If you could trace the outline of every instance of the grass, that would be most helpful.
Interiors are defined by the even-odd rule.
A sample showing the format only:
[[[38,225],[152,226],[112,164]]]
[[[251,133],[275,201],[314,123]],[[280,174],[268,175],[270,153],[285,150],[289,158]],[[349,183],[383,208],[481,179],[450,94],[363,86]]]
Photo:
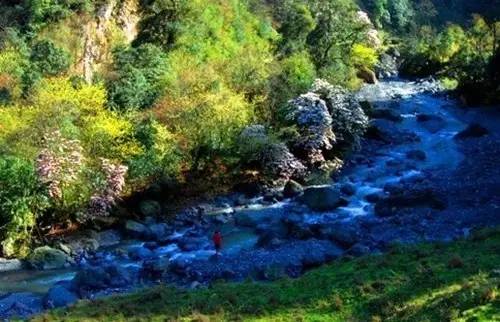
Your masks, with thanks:
[[[471,239],[444,244],[427,244],[415,246],[395,246],[387,254],[350,259],[342,259],[324,267],[309,272],[297,279],[284,279],[270,283],[245,282],[241,283],[217,283],[209,288],[188,291],[163,286],[133,294],[94,301],[81,301],[74,307],[49,312],[33,320],[38,321],[266,321],[500,321],[500,229],[491,229],[475,234]]]

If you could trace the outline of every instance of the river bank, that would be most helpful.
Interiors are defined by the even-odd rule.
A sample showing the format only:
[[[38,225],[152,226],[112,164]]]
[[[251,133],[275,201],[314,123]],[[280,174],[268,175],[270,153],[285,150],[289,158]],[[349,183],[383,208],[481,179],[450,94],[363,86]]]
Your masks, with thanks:
[[[353,154],[332,185],[300,188],[287,198],[280,190],[268,195],[249,198],[236,194],[219,197],[198,207],[187,209],[169,223],[147,218],[140,222],[129,221],[119,230],[88,233],[62,241],[67,251],[58,250],[42,260],[36,271],[14,270],[0,273],[0,317],[7,318],[14,315],[29,316],[45,308],[68,305],[80,298],[95,298],[164,282],[195,288],[210,284],[214,280],[243,280],[249,278],[260,280],[273,280],[285,275],[296,277],[308,270],[341,257],[385,252],[395,243],[416,243],[426,241],[448,241],[468,236],[471,230],[482,227],[500,225],[498,210],[500,202],[495,192],[500,190],[498,160],[500,145],[498,114],[476,110],[472,114],[462,111],[456,102],[442,95],[434,82],[387,81],[367,86],[357,94],[359,100],[370,102],[372,119],[370,128],[359,151]],[[215,229],[221,229],[224,237],[224,249],[221,258],[215,258],[209,237]],[[467,129],[473,122],[480,123],[482,131]]]

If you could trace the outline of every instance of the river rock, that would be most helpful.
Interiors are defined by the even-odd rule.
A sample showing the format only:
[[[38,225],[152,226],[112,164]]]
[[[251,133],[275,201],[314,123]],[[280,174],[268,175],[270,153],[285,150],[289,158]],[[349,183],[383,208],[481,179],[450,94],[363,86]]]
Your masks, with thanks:
[[[441,117],[437,115],[431,114],[417,114],[416,120],[428,131],[433,134],[438,132],[443,129],[446,125],[446,121]]]
[[[185,251],[193,251],[205,249],[210,245],[210,241],[209,241],[208,237],[181,237],[177,242],[178,247],[182,250]]]
[[[430,189],[422,189],[420,190],[416,190],[404,191],[404,193],[392,195],[378,201],[375,206],[375,213],[381,217],[386,217],[395,215],[399,209],[405,208],[426,207],[441,210],[447,207],[443,199]]]
[[[350,183],[345,183],[347,184],[343,184],[340,188],[340,192],[345,195],[348,196],[353,196],[356,192],[356,187],[354,184]]]
[[[279,222],[284,215],[284,211],[283,207],[265,207],[261,208],[250,208],[238,210],[234,215],[236,224],[240,226],[249,227],[256,227],[260,224],[266,223]]]
[[[297,182],[293,180],[289,180],[286,184],[284,188],[283,193],[284,197],[288,198],[292,198],[297,196],[303,193],[304,188]]]
[[[380,119],[385,119],[394,122],[401,122],[403,119],[401,115],[397,112],[392,109],[388,108],[376,108],[372,110],[371,110],[369,114],[370,117]]]
[[[62,285],[56,285],[49,290],[47,294],[43,299],[44,307],[48,309],[63,307],[67,306],[76,302],[78,299],[77,295],[70,291]]]
[[[425,152],[421,150],[411,150],[407,152],[406,153],[406,157],[409,159],[418,161],[422,161],[426,160],[427,156]]]
[[[169,258],[164,257],[162,258],[154,259],[145,261],[142,266],[142,270],[141,272],[144,276],[155,279],[157,278],[161,278],[162,275],[167,271],[168,271],[170,265],[170,261]]]
[[[377,77],[375,73],[372,70],[364,68],[362,69],[360,69],[357,73],[357,77],[361,79],[365,82],[369,84],[374,84],[378,83]]]
[[[148,239],[151,239],[157,241],[165,241],[169,236],[171,231],[169,227],[166,223],[159,223],[157,224],[153,224],[148,226],[148,231],[147,235]]]
[[[107,230],[99,232],[96,235],[96,239],[97,241],[101,247],[108,247],[113,246],[119,244],[122,238],[121,234],[118,230],[110,229],[112,230]]]
[[[310,187],[304,190],[304,192],[300,199],[305,204],[312,210],[317,211],[327,211],[335,209],[339,206],[340,197],[340,193],[338,189],[328,186],[322,187]]]
[[[22,267],[23,266],[21,261],[18,259],[10,259],[0,258],[0,273],[10,271],[16,270],[20,270]]]
[[[124,268],[114,265],[108,265],[110,266],[98,267],[90,267],[78,272],[72,282],[75,288],[84,293],[89,291],[105,289],[111,287],[123,287],[130,286],[133,280],[131,274]]]
[[[488,130],[482,126],[476,123],[472,123],[465,129],[457,134],[453,137],[457,140],[463,140],[471,138],[478,138],[489,134]]]
[[[148,229],[145,225],[132,220],[127,220],[125,224],[125,230],[128,235],[133,238],[141,238],[145,237],[148,233]]]
[[[372,119],[365,135],[366,138],[377,141],[381,141],[385,143],[398,145],[400,144],[413,143],[421,141],[415,133],[404,130],[401,130],[396,127],[393,122],[387,120],[381,119]]]
[[[71,258],[66,254],[60,250],[52,248],[48,246],[43,246],[35,249],[29,256],[27,261],[30,266],[36,269],[46,270],[55,269],[65,268],[68,264],[72,262]]]
[[[348,224],[339,223],[339,224],[330,225],[325,227],[320,228],[320,236],[331,240],[335,242],[345,248],[349,248],[360,240],[359,228],[355,226]]]
[[[144,200],[139,203],[139,211],[142,216],[147,217],[158,217],[161,213],[161,206],[159,202],[152,200]]]
[[[134,246],[136,247],[131,247],[128,252],[128,256],[133,260],[142,260],[150,258],[154,256],[154,253],[149,249],[145,247],[139,246]]]

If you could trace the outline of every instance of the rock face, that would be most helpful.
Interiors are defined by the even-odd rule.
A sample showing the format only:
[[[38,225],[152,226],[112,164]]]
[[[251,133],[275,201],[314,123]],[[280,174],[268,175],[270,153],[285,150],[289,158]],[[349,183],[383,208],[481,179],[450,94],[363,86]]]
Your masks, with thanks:
[[[301,201],[308,206],[311,210],[318,211],[325,211],[332,210],[338,207],[341,199],[339,190],[329,186],[325,187],[311,187],[304,190],[304,193],[301,198]]]
[[[296,178],[300,178],[304,176],[307,170],[305,166],[291,153],[286,145],[282,143],[276,143],[267,146],[263,150],[260,157],[260,162],[265,172],[274,176],[285,179]]]
[[[35,249],[32,254],[28,257],[28,262],[30,266],[34,268],[43,270],[56,269],[63,268],[71,262],[71,258],[66,254],[60,250],[55,249],[48,246],[44,246]]]
[[[377,77],[375,73],[371,70],[367,69],[362,69],[357,72],[357,77],[361,79],[365,82],[369,84],[374,84],[378,83]]]

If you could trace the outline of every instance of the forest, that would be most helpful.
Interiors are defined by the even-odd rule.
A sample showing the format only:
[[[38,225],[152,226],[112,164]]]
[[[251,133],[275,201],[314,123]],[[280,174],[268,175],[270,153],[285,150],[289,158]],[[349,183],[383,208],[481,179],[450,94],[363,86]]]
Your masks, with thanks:
[[[83,232],[122,227],[136,239],[163,241],[146,222],[153,216],[157,225],[176,225],[178,210],[224,195],[236,193],[234,208],[247,205],[255,195],[273,203],[300,194],[297,200],[314,212],[349,208],[349,186],[308,196],[309,186],[344,184],[344,170],[380,154],[386,146],[366,145],[366,140],[406,146],[402,153],[412,160],[434,162],[432,151],[418,152],[414,141],[394,142],[411,136],[390,126],[376,123],[380,119],[404,125],[406,92],[395,92],[377,101],[363,91],[401,76],[417,88],[423,78],[463,109],[495,114],[500,103],[500,1],[494,0],[171,0],[7,0],[0,2],[0,259],[32,263],[39,249],[50,246],[56,253],[42,254],[48,257],[70,252],[71,262],[92,251],[79,252],[62,249],[66,239]],[[442,210],[440,199],[423,190],[415,197],[376,196],[373,212],[392,212],[403,203],[405,211],[415,206]],[[283,240],[314,240],[324,233],[320,228],[294,233],[289,219],[282,219],[288,228],[287,238],[268,235],[268,229],[255,224],[240,224],[236,225],[266,230],[259,238],[259,245]],[[360,303],[363,314],[335,294],[333,309],[343,313],[333,320],[357,316],[366,321],[373,304]],[[237,299],[227,298],[224,305],[228,315],[218,312],[211,319],[251,319]],[[494,295],[481,295],[481,303],[489,305],[485,320],[498,315],[498,285],[490,289],[482,279],[480,285]],[[494,181],[483,185],[482,206],[495,208],[495,177],[485,170],[484,175]],[[489,159],[476,165],[495,172],[496,136],[488,135],[494,143],[484,141]],[[454,119],[440,115],[441,121],[418,111],[417,122],[441,127],[429,135],[434,134]],[[496,131],[483,124],[470,127],[465,134],[479,137]],[[197,298],[189,298],[193,311],[217,312],[218,308],[202,306]],[[377,311],[371,321],[398,320],[402,316]],[[148,234],[131,229],[132,223],[148,227]],[[289,294],[276,294],[272,300],[281,305]],[[288,313],[281,318],[269,316],[268,320],[294,320],[294,314]],[[315,277],[333,280],[325,267]],[[198,321],[190,312],[171,309],[179,318],[186,314]],[[318,308],[308,315],[301,311],[305,320],[315,320]],[[498,247],[497,242],[479,241],[481,247]],[[398,101],[402,110],[392,111],[389,100]],[[351,249],[356,243],[346,242],[340,236],[342,248]],[[161,290],[161,297],[171,297],[177,290]],[[325,201],[337,193],[345,197],[335,197],[334,207]],[[440,308],[429,320],[443,320]],[[468,146],[457,149],[468,159]],[[445,154],[456,145],[451,143],[439,153]],[[342,270],[350,270],[349,264],[335,263]],[[299,280],[285,287],[301,288]],[[255,313],[265,319],[266,307]],[[370,266],[361,259],[351,265]],[[490,257],[483,260],[488,268],[494,260]],[[289,212],[308,212],[297,206]],[[498,242],[498,233],[490,233],[494,241]],[[0,319],[3,313],[0,288]],[[198,225],[198,221],[191,221],[189,229]],[[394,260],[390,251],[386,263]],[[305,282],[315,275],[305,275]]]

